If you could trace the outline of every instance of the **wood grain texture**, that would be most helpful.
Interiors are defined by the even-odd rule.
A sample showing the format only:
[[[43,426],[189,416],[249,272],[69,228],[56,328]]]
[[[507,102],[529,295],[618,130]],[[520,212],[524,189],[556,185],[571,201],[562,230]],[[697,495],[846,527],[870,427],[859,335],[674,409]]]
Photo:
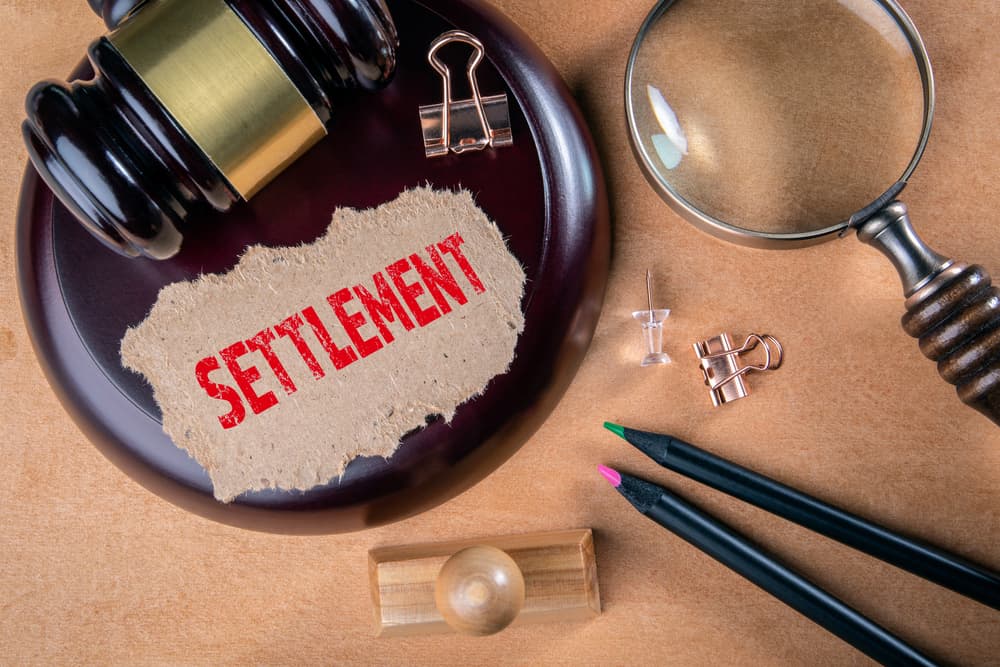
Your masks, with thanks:
[[[746,250],[705,237],[669,211],[646,184],[628,148],[622,94],[626,54],[652,0],[598,0],[579,4],[553,0],[500,0],[496,3],[552,57],[583,106],[602,152],[613,200],[616,243],[606,305],[594,344],[574,384],[548,422],[516,456],[482,483],[447,504],[403,523],[356,534],[296,538],[245,532],[190,515],[154,497],[115,469],[79,434],[44,382],[25,332],[15,294],[13,243],[17,196],[26,158],[18,130],[25,91],[41,78],[65,76],[103,26],[81,0],[6,0],[0,3],[0,322],[0,429],[6,436],[0,473],[0,586],[0,662],[11,664],[143,664],[602,665],[613,650],[619,662],[665,665],[868,665],[864,657],[696,550],[650,524],[613,493],[593,468],[602,461],[665,484],[736,526],[854,606],[940,660],[969,665],[994,665],[1000,652],[1000,615],[990,609],[663,471],[600,428],[603,419],[651,430],[666,431],[858,513],[1000,569],[1000,433],[987,419],[961,405],[897,323],[903,307],[893,269],[879,254],[849,239],[791,253]],[[517,626],[488,639],[445,636],[380,641],[374,637],[366,553],[375,546],[558,529],[571,524],[594,527],[604,614],[591,622]],[[922,236],[941,253],[1000,270],[996,176],[1000,171],[997,95],[1000,85],[999,4],[988,0],[949,3],[903,0],[929,48],[939,89],[932,141],[906,195]],[[725,329],[737,336],[763,328],[781,339],[788,355],[781,372],[760,375],[749,399],[712,409],[689,344]],[[629,312],[644,307],[644,270],[654,269],[654,291],[673,312],[665,327],[665,348],[675,360],[671,366],[640,369],[641,332]]]
[[[525,581],[519,566],[508,554],[494,547],[472,546],[457,552],[442,565],[435,581],[435,604],[448,626],[459,632],[476,636],[489,636],[507,628],[521,613],[525,598]]]
[[[457,553],[473,547],[484,546],[497,548],[511,557],[523,575],[525,590],[523,607],[512,625],[546,622],[586,620],[598,615],[601,609],[593,535],[590,529],[580,529],[478,539],[468,539],[435,544],[411,545],[375,549],[369,554],[373,604],[375,608],[378,633],[382,638],[454,632],[445,621],[442,611],[435,604],[435,587],[444,565]]]
[[[903,329],[918,340],[921,352],[936,363],[941,377],[957,387],[957,394],[963,402],[975,408],[1000,426],[1000,313],[1000,289],[993,286],[991,277],[983,267],[956,262],[906,300],[906,313],[902,319]]]

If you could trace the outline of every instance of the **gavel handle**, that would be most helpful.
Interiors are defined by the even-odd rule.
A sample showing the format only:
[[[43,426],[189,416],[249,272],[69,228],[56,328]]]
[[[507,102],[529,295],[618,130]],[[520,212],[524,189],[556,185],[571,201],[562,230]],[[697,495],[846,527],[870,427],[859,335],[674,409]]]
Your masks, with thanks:
[[[990,276],[983,267],[950,260],[939,255],[924,244],[914,232],[905,204],[893,202],[857,227],[859,239],[878,249],[892,261],[900,275],[907,298],[901,325],[909,335],[919,339],[919,347],[924,355],[937,363],[939,374],[956,388],[961,400],[1000,425],[1000,289],[992,286]]]

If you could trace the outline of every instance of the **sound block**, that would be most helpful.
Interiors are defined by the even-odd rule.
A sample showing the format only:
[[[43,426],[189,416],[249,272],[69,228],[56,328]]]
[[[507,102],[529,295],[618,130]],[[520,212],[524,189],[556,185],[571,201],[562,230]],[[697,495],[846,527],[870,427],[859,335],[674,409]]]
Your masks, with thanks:
[[[258,530],[293,533],[343,532],[386,523],[419,513],[472,486],[512,455],[549,414],[571,380],[589,344],[598,318],[609,261],[609,215],[604,181],[589,133],[573,100],[552,65],[510,21],[481,2],[451,0],[398,0],[389,4],[400,33],[399,69],[391,85],[381,93],[343,96],[327,137],[252,200],[223,215],[208,211],[188,223],[182,252],[168,261],[128,259],[111,252],[90,236],[57,201],[30,165],[24,178],[18,222],[18,279],[25,316],[37,354],[52,386],[79,426],[112,462],[153,492],[186,509],[222,522]],[[121,367],[118,350],[124,331],[144,319],[164,284],[231,269],[247,245],[281,246],[313,241],[324,232],[336,207],[369,208],[393,199],[404,189],[428,183],[437,188],[468,188],[481,208],[498,224],[529,277],[523,304],[526,322],[510,372],[495,378],[483,394],[461,406],[450,424],[438,418],[406,436],[393,457],[354,459],[341,478],[307,491],[248,492],[226,506],[214,500],[208,474],[162,433],[159,411],[146,380]],[[514,142],[511,147],[432,159],[425,158],[418,106],[441,102],[441,80],[425,59],[430,42],[444,31],[457,28],[471,32],[483,42],[488,56],[478,69],[482,94],[508,93]],[[456,99],[468,95],[463,88],[466,53],[458,49],[455,61]],[[81,64],[74,76],[89,79],[89,67]],[[81,493],[96,492],[81,481]]]

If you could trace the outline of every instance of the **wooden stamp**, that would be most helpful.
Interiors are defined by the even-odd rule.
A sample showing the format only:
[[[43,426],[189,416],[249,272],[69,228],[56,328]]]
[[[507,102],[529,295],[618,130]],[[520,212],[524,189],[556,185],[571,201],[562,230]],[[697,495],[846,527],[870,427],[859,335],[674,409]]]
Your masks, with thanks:
[[[369,552],[369,568],[378,635],[384,637],[460,632],[473,635],[492,635],[511,625],[545,622],[589,619],[601,613],[592,530],[578,529],[534,534],[415,545],[376,548]]]

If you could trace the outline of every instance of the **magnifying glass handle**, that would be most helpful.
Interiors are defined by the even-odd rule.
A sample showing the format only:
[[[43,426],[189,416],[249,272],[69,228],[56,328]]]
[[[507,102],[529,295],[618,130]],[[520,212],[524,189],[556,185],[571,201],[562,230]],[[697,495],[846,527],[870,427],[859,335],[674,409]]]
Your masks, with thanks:
[[[920,352],[938,364],[939,375],[956,387],[960,399],[1000,425],[1000,289],[991,286],[991,278],[983,267],[950,260],[934,252],[915,234],[905,204],[895,201],[858,226],[858,238],[881,251],[892,261],[902,280],[906,300],[902,326],[907,333],[919,340]]]

